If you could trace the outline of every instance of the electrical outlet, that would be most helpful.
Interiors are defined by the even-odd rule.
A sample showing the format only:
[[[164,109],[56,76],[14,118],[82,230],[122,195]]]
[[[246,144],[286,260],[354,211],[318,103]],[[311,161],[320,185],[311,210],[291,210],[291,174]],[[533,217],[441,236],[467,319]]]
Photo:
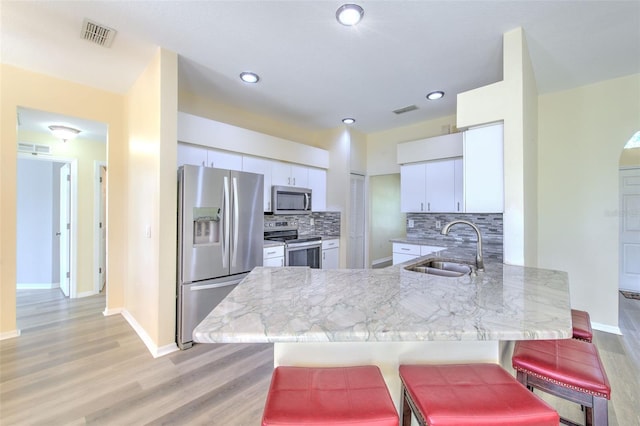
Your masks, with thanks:
[[[408,219],[408,226],[409,228],[413,228],[414,226],[414,220],[410,219],[409,221]]]
[[[437,229],[441,229],[442,228],[442,224],[441,221],[437,220],[436,223],[436,225],[435,225]]]

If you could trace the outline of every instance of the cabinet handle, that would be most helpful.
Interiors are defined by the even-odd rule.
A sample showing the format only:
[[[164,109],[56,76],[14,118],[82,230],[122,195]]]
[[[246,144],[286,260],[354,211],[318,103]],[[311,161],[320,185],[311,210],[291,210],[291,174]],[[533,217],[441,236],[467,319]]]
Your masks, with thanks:
[[[295,186],[296,185],[296,181],[294,176],[293,181],[293,186]]]
[[[410,249],[406,248],[401,248],[401,250],[406,251],[410,251]]]
[[[291,185],[291,179],[292,178],[288,177],[288,185]]]
[[[206,164],[204,160],[202,162],[202,166],[206,166]]]
[[[270,211],[271,209],[271,204],[269,200],[267,203],[267,211]]]
[[[281,258],[281,267],[285,266],[284,265],[284,258]]]
[[[326,258],[326,254],[327,253],[323,252],[323,260],[327,259]]]
[[[430,211],[430,201],[428,204],[427,211]]]
[[[460,209],[460,202],[457,202],[457,210],[459,213]]]
[[[425,203],[421,202],[421,211],[424,211],[424,204]]]

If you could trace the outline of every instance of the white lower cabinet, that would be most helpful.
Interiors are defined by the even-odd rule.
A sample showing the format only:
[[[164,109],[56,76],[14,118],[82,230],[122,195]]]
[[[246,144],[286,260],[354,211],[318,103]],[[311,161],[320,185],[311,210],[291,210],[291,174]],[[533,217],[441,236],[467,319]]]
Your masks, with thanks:
[[[328,239],[322,241],[322,269],[339,269],[339,239]]]
[[[278,246],[263,247],[263,266],[268,267],[284,267],[284,248],[283,244]]]
[[[394,265],[412,260],[422,256],[425,256],[445,249],[445,247],[402,243],[393,243],[392,254],[393,258],[392,262]]]

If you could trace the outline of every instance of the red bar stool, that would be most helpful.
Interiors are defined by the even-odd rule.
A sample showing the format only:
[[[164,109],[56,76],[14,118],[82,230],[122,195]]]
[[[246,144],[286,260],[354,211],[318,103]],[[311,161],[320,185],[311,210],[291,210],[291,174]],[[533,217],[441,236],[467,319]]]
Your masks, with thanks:
[[[583,340],[583,341],[592,342],[593,334],[590,319],[588,312],[579,310],[571,309],[572,320],[573,336],[574,339]]]
[[[608,425],[608,407],[607,402],[611,395],[611,388],[596,347],[590,343],[575,339],[563,339],[561,340],[546,340],[520,341],[516,342],[512,359],[513,368],[517,371],[517,379],[527,387],[536,388],[548,393],[581,405],[585,407],[585,425]],[[574,424],[566,419],[562,419],[563,423]]]
[[[331,367],[323,368],[295,367],[280,367],[274,369],[262,419],[262,426],[309,426],[313,425],[334,426],[343,425],[398,426],[398,415],[378,366]]]
[[[516,379],[497,364],[458,364],[456,365],[400,365],[399,370],[402,386],[402,399],[401,422],[402,426],[410,426],[412,411],[420,425],[441,426],[519,425],[558,426],[559,416],[555,410],[519,383]]]

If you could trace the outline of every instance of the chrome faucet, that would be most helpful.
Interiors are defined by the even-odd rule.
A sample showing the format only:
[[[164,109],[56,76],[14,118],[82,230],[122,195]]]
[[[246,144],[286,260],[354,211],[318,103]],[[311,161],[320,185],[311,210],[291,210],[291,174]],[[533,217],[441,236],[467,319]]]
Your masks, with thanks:
[[[479,229],[476,225],[471,222],[464,220],[454,220],[444,225],[441,231],[441,235],[448,235],[450,229],[453,225],[460,224],[465,224],[471,227],[476,232],[477,238],[476,268],[480,272],[484,272],[484,267],[482,251],[482,239],[481,234]]]

